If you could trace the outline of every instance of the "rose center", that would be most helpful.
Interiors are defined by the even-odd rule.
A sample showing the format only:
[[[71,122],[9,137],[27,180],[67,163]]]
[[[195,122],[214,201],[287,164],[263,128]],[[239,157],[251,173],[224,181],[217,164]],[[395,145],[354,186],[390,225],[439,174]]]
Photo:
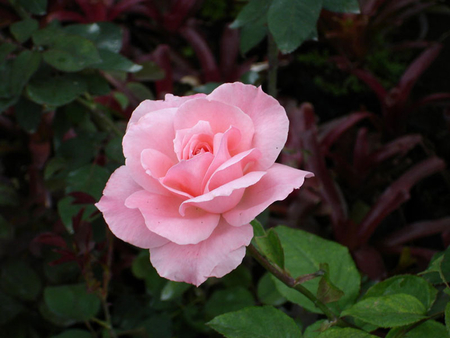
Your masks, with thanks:
[[[196,144],[192,151],[191,150],[190,158],[194,157],[193,156],[201,154],[207,152],[211,152],[213,151],[209,143],[205,142],[201,142],[197,144]]]

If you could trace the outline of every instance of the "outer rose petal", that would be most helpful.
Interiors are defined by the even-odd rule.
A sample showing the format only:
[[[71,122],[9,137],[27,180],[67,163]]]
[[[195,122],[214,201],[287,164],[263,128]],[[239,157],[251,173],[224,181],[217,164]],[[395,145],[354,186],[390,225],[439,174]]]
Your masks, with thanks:
[[[289,126],[289,122],[286,113],[284,109],[277,100],[263,92],[261,87],[257,88],[251,85],[246,85],[237,82],[230,84],[224,84],[215,89],[212,93],[207,96],[207,100],[213,100],[223,102],[231,106],[239,107],[245,114],[250,116],[253,122],[255,131],[252,146],[247,148],[256,148],[260,150],[263,155],[259,161],[261,167],[255,170],[267,169],[273,164],[286,143]]]
[[[130,169],[130,174],[134,180],[146,190],[156,193],[164,194],[164,190],[158,181],[147,174],[145,169],[142,164],[141,157],[143,150],[148,149],[153,149],[165,155],[176,163],[177,159],[173,150],[173,139],[175,135],[173,128],[173,118],[176,109],[167,109],[145,115],[140,119],[138,123],[130,125],[123,139],[123,149],[126,160],[126,166]]]
[[[222,218],[220,223],[209,238],[195,245],[178,245],[170,242],[160,247],[150,249],[150,256],[151,263],[162,277],[175,281],[181,281],[193,284],[198,286],[204,282],[208,277],[221,277],[234,269],[241,263],[245,253],[245,246],[249,245],[254,231],[249,223],[240,227],[232,227]]]
[[[146,100],[141,103],[133,112],[130,118],[129,122],[128,127],[137,122],[143,116],[149,113],[159,110],[167,108],[175,108],[179,106],[186,101],[195,98],[201,98],[207,96],[204,94],[197,94],[189,96],[181,97],[175,96],[171,94],[166,94],[165,100]]]
[[[181,216],[178,210],[182,201],[179,197],[173,196],[165,196],[152,194],[142,190],[136,192],[126,199],[125,205],[130,208],[138,208],[144,217],[146,226],[151,231],[179,245],[196,244],[208,238],[217,226],[221,215],[208,213],[198,208],[190,208],[186,211],[185,216]]]
[[[222,215],[232,226],[239,226],[248,223],[271,204],[276,201],[285,199],[293,190],[299,188],[303,183],[305,178],[314,177],[312,173],[305,171],[292,168],[290,167],[276,163],[267,170],[267,174],[256,184],[246,189],[240,202],[236,207]]]
[[[168,242],[168,240],[152,232],[146,227],[144,219],[141,213],[136,209],[130,209],[125,206],[125,199],[135,192],[142,188],[132,180],[129,174],[127,167],[121,166],[112,174],[105,187],[102,197],[96,206],[103,214],[105,220],[113,234],[122,240],[142,248],[149,248],[162,245]]]

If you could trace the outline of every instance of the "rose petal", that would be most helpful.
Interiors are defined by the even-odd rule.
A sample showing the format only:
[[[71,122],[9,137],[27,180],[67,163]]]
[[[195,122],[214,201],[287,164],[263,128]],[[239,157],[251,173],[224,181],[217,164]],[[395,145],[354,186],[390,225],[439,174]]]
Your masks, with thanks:
[[[175,131],[177,132],[174,141],[174,150],[177,155],[178,160],[186,159],[190,158],[189,154],[185,154],[185,150],[187,147],[189,142],[194,136],[199,135],[208,135],[212,140],[213,134],[209,122],[205,121],[199,121],[194,127]]]
[[[275,201],[284,199],[295,189],[299,188],[303,183],[305,178],[314,177],[312,173],[305,171],[296,169],[276,163],[267,170],[267,174],[256,184],[246,189],[244,194],[239,204],[231,210],[222,215],[232,226],[239,226],[248,223]]]
[[[263,171],[258,172],[251,172],[239,178],[225,184],[203,195],[184,201],[179,208],[181,214],[185,213],[188,208],[197,207],[212,213],[223,213],[235,207],[239,202],[244,192],[244,189],[258,182],[267,173]]]
[[[176,130],[189,128],[195,126],[200,121],[209,121],[213,134],[224,133],[232,126],[238,129],[241,134],[241,139],[239,143],[235,144],[236,149],[229,148],[230,153],[235,154],[251,148],[251,144],[254,132],[255,132],[251,118],[236,107],[231,106],[225,103],[214,101],[209,101],[202,98],[187,101],[179,107],[174,118],[174,126]]]
[[[143,217],[139,210],[127,208],[125,205],[126,198],[137,191],[143,189],[137,184],[136,184],[130,176],[127,167],[121,166],[112,174],[105,187],[102,197],[96,206],[103,214],[103,216],[111,231],[115,236],[129,243],[142,248],[148,248],[162,245],[169,241],[164,238],[159,236],[148,229],[146,225]]]
[[[141,163],[147,174],[157,179],[166,176],[167,172],[175,163],[174,161],[164,154],[154,149],[144,149],[141,154]]]
[[[143,216],[148,229],[153,232],[171,241],[181,245],[190,244],[195,244],[208,238],[219,223],[220,215],[208,213],[198,208],[189,208],[183,217],[179,212],[179,207],[183,200],[175,196],[165,196],[152,194],[146,191],[142,190],[134,193],[126,199],[125,205],[130,208],[138,208]]]
[[[130,118],[128,126],[130,126],[135,123],[137,123],[140,118],[145,115],[152,112],[168,108],[175,108],[180,106],[180,105],[188,100],[196,98],[202,98],[207,96],[204,94],[197,94],[189,96],[181,97],[175,96],[171,94],[166,94],[165,100],[146,100],[141,103],[133,112]]]
[[[257,149],[252,149],[241,153],[234,156],[223,163],[216,169],[209,179],[207,183],[205,188],[205,192],[215,189],[231,181],[240,177],[244,174],[244,170],[247,168],[250,163],[256,161],[261,157],[261,152]]]
[[[176,156],[173,150],[173,139],[175,135],[173,127],[173,119],[176,109],[172,108],[148,114],[139,119],[138,123],[131,125],[128,129],[123,140],[123,149],[126,160],[126,165],[130,170],[130,174],[135,181],[148,191],[164,194],[164,191],[161,187],[159,182],[146,173],[146,169],[142,166],[141,155],[144,149],[153,149],[165,155],[174,162],[178,162]]]
[[[188,198],[200,195],[203,193],[203,188],[202,183],[206,172],[214,159],[214,155],[210,153],[202,153],[188,160],[183,160],[168,170],[166,176],[161,181],[163,185],[172,191]]]
[[[249,223],[238,228],[230,226],[225,220],[221,219],[219,224],[209,238],[195,245],[177,245],[173,243],[168,243],[160,247],[151,249],[150,256],[151,263],[162,277],[175,281],[180,281],[193,284],[198,286],[204,282],[208,277],[221,277],[234,269],[241,263],[245,253],[245,248],[250,242],[253,235],[253,229]]]
[[[262,91],[261,87],[257,88],[253,86],[236,82],[231,84],[225,84],[220,86],[207,96],[208,100],[219,101],[239,108],[252,119],[255,132],[254,132],[252,145],[245,149],[254,148],[259,149],[263,155],[259,161],[261,167],[257,170],[266,169],[273,164],[283,148],[287,138],[289,123],[285,110],[275,99]]]

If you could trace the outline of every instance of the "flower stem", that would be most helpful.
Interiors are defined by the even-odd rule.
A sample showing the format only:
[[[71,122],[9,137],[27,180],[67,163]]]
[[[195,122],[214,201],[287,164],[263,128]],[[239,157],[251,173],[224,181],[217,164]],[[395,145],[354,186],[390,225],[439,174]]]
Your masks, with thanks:
[[[273,265],[251,244],[247,247],[252,256],[267,270],[287,286],[296,290],[303,294],[306,297],[318,308],[324,313],[331,322],[337,322],[338,318],[331,310],[312,293],[299,282],[299,279],[296,279],[287,274],[286,272],[277,266]]]
[[[268,94],[273,97],[277,97],[277,81],[278,59],[278,48],[272,35],[269,32],[268,37],[268,60],[269,64],[268,73]]]

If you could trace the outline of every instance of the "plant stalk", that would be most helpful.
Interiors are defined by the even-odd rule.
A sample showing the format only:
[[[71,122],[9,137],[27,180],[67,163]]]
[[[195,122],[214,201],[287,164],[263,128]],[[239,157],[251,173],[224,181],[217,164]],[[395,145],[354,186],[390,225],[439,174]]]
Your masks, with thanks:
[[[251,243],[248,247],[248,249],[252,256],[267,270],[287,286],[296,290],[303,294],[306,297],[318,308],[323,312],[331,322],[337,322],[338,318],[331,310],[312,293],[301,284],[300,285],[299,281],[290,276],[284,271],[277,266],[273,265],[262,255],[259,252]]]
[[[268,70],[268,94],[275,98],[277,97],[277,81],[278,59],[278,48],[272,34],[268,33],[268,61],[269,65]]]

